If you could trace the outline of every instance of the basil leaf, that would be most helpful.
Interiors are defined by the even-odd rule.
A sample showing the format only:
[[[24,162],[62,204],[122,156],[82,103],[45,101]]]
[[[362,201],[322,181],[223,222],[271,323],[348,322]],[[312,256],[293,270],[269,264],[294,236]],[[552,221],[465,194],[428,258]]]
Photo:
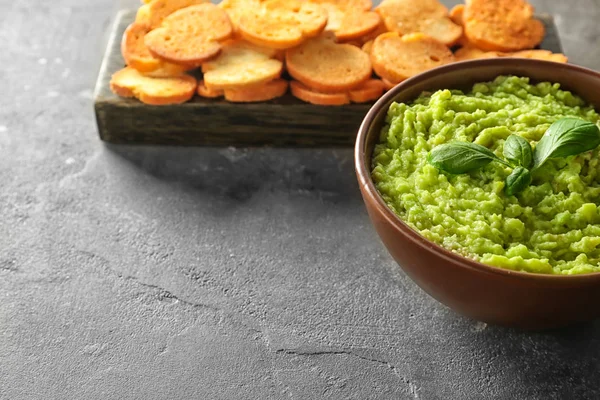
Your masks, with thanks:
[[[503,154],[505,158],[516,166],[521,166],[525,168],[530,168],[533,158],[533,151],[529,142],[521,136],[515,135],[510,135],[504,143]]]
[[[576,118],[563,118],[552,124],[543,136],[535,148],[533,155],[534,163],[534,168],[538,168],[545,163],[548,159],[566,157],[579,154],[593,149],[600,145],[600,130],[596,124]]]
[[[518,193],[522,191],[531,184],[532,179],[531,174],[529,170],[520,166],[515,168],[512,172],[506,179],[506,183],[505,190],[507,195],[513,195]]]
[[[453,174],[463,174],[480,168],[488,164],[493,161],[498,161],[505,164],[505,162],[497,157],[488,149],[480,145],[468,142],[453,142],[435,147],[429,154],[428,158],[428,162],[435,167],[445,172]]]

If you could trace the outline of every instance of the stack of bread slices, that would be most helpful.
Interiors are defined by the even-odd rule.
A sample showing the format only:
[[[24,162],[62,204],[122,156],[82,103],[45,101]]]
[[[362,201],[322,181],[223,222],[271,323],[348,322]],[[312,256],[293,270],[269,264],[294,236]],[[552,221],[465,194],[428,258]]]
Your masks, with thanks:
[[[125,31],[122,42],[122,53],[127,66],[113,75],[110,88],[121,97],[134,97],[150,105],[179,104],[190,100],[196,95],[206,98],[222,98],[231,102],[262,102],[280,97],[290,90],[293,96],[310,103],[330,106],[374,101],[390,88],[410,77],[435,67],[467,59],[497,57],[524,57],[566,62],[565,55],[534,49],[544,38],[544,27],[533,15],[533,8],[524,0],[468,0],[450,11],[437,0],[385,0],[373,11],[371,0],[224,0],[217,6],[205,0],[143,0],[135,21]],[[199,81],[193,76],[201,76],[193,71],[203,72]]]

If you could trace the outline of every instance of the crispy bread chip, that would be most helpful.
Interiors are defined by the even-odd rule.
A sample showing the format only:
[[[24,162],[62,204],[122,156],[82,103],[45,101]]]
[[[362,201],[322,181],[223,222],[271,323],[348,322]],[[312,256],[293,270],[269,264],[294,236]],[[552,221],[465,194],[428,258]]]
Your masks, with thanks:
[[[364,44],[363,43],[362,49],[364,52],[370,55],[371,51],[373,46],[374,40],[370,40],[372,41],[369,41]]]
[[[450,10],[449,17],[454,23],[460,26],[464,26],[464,22],[463,18],[465,6],[464,4],[458,4]]]
[[[181,9],[191,6],[209,2],[209,0],[153,0],[148,3],[148,19],[147,24],[153,29],[159,27],[162,23],[164,19],[173,13]]]
[[[167,77],[182,75],[187,69],[183,66],[167,62],[157,58],[152,55],[145,45],[144,40],[145,35],[149,32],[150,28],[146,25],[135,22],[126,29],[123,37],[121,47],[123,57],[128,65],[134,68],[144,75],[156,77]]]
[[[239,40],[233,40],[224,43],[221,54],[213,60],[203,64],[202,69],[204,76],[204,80],[207,88],[214,89],[238,89],[249,86],[255,86],[266,83],[280,77],[283,70],[283,64],[280,60],[274,59],[277,55],[277,51],[273,49],[264,48]]]
[[[382,77],[382,81],[385,86],[385,89],[389,91],[390,90],[396,86],[397,84],[391,82],[383,78]],[[399,81],[398,83],[400,83]]]
[[[204,81],[200,81],[198,84],[197,93],[200,96],[206,98],[216,98],[223,97],[224,95],[224,91],[219,89],[209,89],[205,86]]]
[[[430,69],[455,61],[455,57],[447,47],[439,41],[420,33],[401,36],[393,31],[379,36],[374,42],[371,51],[371,58],[375,72],[381,77],[392,83],[398,83],[410,77]]]
[[[328,93],[319,91],[308,87],[302,83],[294,80],[290,83],[292,94],[299,99],[312,104],[330,106],[341,105],[348,104],[352,102],[357,103],[365,103],[373,101],[381,97],[385,89],[385,85],[381,80],[375,79],[370,79],[357,88],[349,91],[332,92]]]
[[[377,37],[384,33],[385,33],[389,32],[384,23],[382,21],[375,30],[359,38],[360,41],[364,44],[370,41],[374,41]]]
[[[355,103],[365,103],[373,101],[379,99],[383,94],[386,89],[385,84],[381,80],[377,79],[370,79],[358,88],[350,91],[349,94],[350,100]]]
[[[437,0],[384,0],[375,10],[380,14],[387,29],[392,32],[396,32],[402,35],[421,32],[443,43],[448,46],[455,44],[461,36],[463,31],[461,26],[457,25],[448,18],[448,9]]]
[[[239,31],[239,22],[243,15],[249,12],[249,10],[259,10],[261,6],[261,0],[223,0],[217,5],[227,12],[229,16],[235,32]]]
[[[149,4],[145,4],[139,8],[136,14],[136,17],[135,22],[139,24],[146,25],[150,26],[150,8]]]
[[[239,33],[242,38],[256,45],[278,49],[286,49],[294,47],[302,43],[308,38],[319,35],[325,28],[327,23],[327,12],[322,8],[315,4],[298,0],[264,0],[258,9],[251,8],[245,11],[239,19]]]
[[[221,41],[230,37],[232,33],[232,27],[227,15],[223,10],[212,4],[207,3],[188,7],[180,10],[166,17],[160,27],[151,31],[145,36],[145,44],[153,55],[173,63],[189,66],[196,66],[217,56],[221,50]]]
[[[272,81],[271,81],[264,84],[252,87],[239,89],[229,89],[224,91],[225,99],[231,102],[262,102],[272,100],[282,96],[288,91],[288,81],[281,79],[277,79]]]
[[[508,57],[526,58],[542,60],[557,62],[562,63],[568,63],[568,58],[564,54],[560,53],[553,53],[547,50],[540,50],[525,50],[512,53],[504,53],[503,56]]]
[[[110,84],[111,90],[118,95],[124,97],[134,97],[147,104],[154,105],[161,105],[178,104],[183,103],[191,99],[196,91],[197,82],[194,77],[187,75],[183,75],[172,78],[155,78],[143,76],[135,69],[131,67],[127,67],[113,74]]]
[[[452,8],[449,15],[450,19],[456,24],[463,28],[463,32],[460,39],[454,44],[464,46],[474,47],[468,40],[464,31],[464,14],[465,4],[459,4]]]
[[[326,38],[320,37],[309,40],[302,45],[288,51],[286,55],[286,65],[290,75],[310,88],[323,92],[332,92],[349,90],[358,87],[372,76],[372,68],[368,55],[359,48],[346,44],[338,44]]]
[[[140,73],[145,76],[158,78],[162,78],[177,77],[186,73],[190,69],[184,66],[166,62],[162,62],[157,68],[152,70],[141,72]]]
[[[496,58],[501,56],[501,54],[497,52],[489,52],[478,49],[470,45],[467,45],[457,50],[454,54],[457,61],[462,61],[475,59],[492,58]]]
[[[291,92],[293,96],[301,100],[315,105],[332,106],[336,106],[350,104],[351,100],[347,92],[327,93],[316,91],[297,81],[292,81],[290,84]]]
[[[463,16],[466,37],[476,47],[488,51],[498,51],[507,52],[531,49],[538,45],[543,39],[545,32],[545,28],[539,20],[533,19],[533,7],[524,0],[467,0]]]
[[[371,10],[373,3],[369,0],[308,0],[311,2],[317,4],[326,10],[328,14],[328,22],[325,30],[333,32],[339,41],[347,41],[359,38],[377,29],[381,22],[380,16]]]

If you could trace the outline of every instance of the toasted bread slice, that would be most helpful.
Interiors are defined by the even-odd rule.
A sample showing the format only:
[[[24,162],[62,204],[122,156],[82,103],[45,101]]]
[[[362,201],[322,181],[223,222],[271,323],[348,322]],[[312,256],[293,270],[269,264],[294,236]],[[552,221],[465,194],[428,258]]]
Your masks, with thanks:
[[[349,94],[350,100],[355,103],[365,103],[373,101],[379,99],[383,94],[386,89],[385,84],[381,80],[377,79],[370,79],[358,88],[350,91]]]
[[[400,82],[396,83],[393,83],[383,78],[381,79],[384,85],[386,90],[388,91],[395,87]]]
[[[309,40],[297,48],[288,50],[286,57],[287,68],[290,75],[310,88],[323,92],[332,92],[349,90],[358,87],[369,79],[372,75],[372,67],[368,55],[359,48],[346,44],[338,44],[326,38],[320,37]]]
[[[297,81],[291,81],[290,86],[292,95],[297,98],[306,102],[317,105],[332,106],[336,106],[348,104],[351,102],[350,97],[347,92],[329,93],[325,93],[314,90]]]
[[[560,53],[553,53],[547,50],[540,50],[525,50],[512,53],[504,53],[503,56],[508,57],[526,58],[542,60],[557,62],[562,63],[568,63],[568,58],[564,54]]]
[[[300,44],[308,38],[316,36],[325,29],[327,22],[327,12],[319,6],[312,3],[298,0],[265,0],[258,9],[250,8],[246,10],[239,20],[239,33],[242,38],[256,45],[278,49],[286,49],[294,47]]]
[[[220,8],[210,3],[206,3],[185,8],[175,12],[164,19],[163,23],[160,27],[149,32],[145,37],[145,44],[153,55],[173,63],[189,66],[196,66],[217,56],[221,50],[221,42],[232,35],[232,26],[226,13]]]
[[[454,23],[460,26],[464,26],[463,16],[464,12],[465,6],[464,4],[458,4],[450,10],[449,17]]]
[[[123,36],[121,47],[123,57],[128,65],[138,70],[142,75],[157,77],[166,77],[177,76],[186,72],[187,68],[180,65],[167,62],[157,58],[152,55],[144,44],[144,38],[150,29],[148,25],[133,22],[126,30]]]
[[[135,22],[142,25],[150,25],[150,6],[149,4],[145,4],[139,8],[136,14],[136,17]]]
[[[282,96],[288,91],[288,81],[281,79],[275,79],[275,80],[256,86],[247,88],[237,89],[229,89],[224,91],[225,99],[231,102],[262,102],[272,100]]]
[[[179,65],[166,62],[162,62],[157,68],[152,70],[148,70],[143,72],[138,71],[143,75],[149,77],[162,78],[177,77],[186,73],[189,69],[189,68]]]
[[[183,75],[173,78],[155,78],[143,76],[135,69],[131,67],[127,67],[113,74],[110,84],[111,90],[118,95],[124,97],[133,97],[138,98],[141,102],[152,105],[163,105],[184,103],[192,98],[196,90],[197,83],[194,77],[187,75]]]
[[[393,31],[379,36],[374,42],[371,52],[371,58],[375,72],[381,77],[393,83],[398,83],[405,79],[430,69],[455,61],[455,58],[451,51],[442,43],[432,38],[420,33],[401,36]]]
[[[292,94],[299,99],[312,104],[331,106],[349,104],[350,102],[361,103],[371,102],[379,98],[385,90],[385,85],[381,80],[375,79],[370,79],[364,83],[358,88],[348,91],[344,91],[327,93],[312,89],[300,82],[294,80],[290,83]]]
[[[239,22],[243,15],[247,13],[251,10],[259,10],[261,6],[261,0],[223,0],[217,5],[225,10],[230,18],[232,24],[235,32],[239,31]]]
[[[148,24],[153,29],[159,27],[162,23],[164,19],[173,13],[181,9],[191,6],[209,2],[211,0],[153,0],[148,3]]]
[[[538,45],[543,39],[545,32],[545,28],[539,20],[533,19],[533,7],[524,0],[467,0],[463,16],[465,33],[469,41],[475,46],[483,50],[509,52],[530,49]]]
[[[496,58],[501,56],[501,53],[495,52],[489,52],[481,50],[476,48],[471,45],[467,45],[457,50],[454,54],[457,61],[462,61],[475,59],[490,58]]]
[[[448,9],[437,0],[385,0],[375,9],[381,16],[386,27],[391,32],[396,32],[402,35],[421,32],[449,46],[455,44],[462,35],[462,27],[457,25],[448,18]]]
[[[450,20],[450,18],[440,18],[438,19],[425,20],[420,23],[421,29],[416,32],[421,32],[437,40],[450,47],[458,43],[463,36],[463,28]]]
[[[460,39],[454,44],[464,46],[474,47],[468,40],[464,31],[464,14],[465,4],[459,4],[452,8],[449,15],[450,19],[456,24],[463,28],[463,32]]]
[[[373,41],[381,34],[389,32],[385,25],[382,21],[375,30],[374,30],[358,39],[364,44],[370,41]]]
[[[363,43],[362,49],[364,52],[370,55],[371,51],[373,46],[374,40],[370,40],[372,41],[369,41],[364,44]]]
[[[326,30],[334,33],[338,41],[344,42],[359,38],[377,29],[381,21],[380,16],[371,10],[373,3],[369,0],[308,0],[311,2],[317,4],[326,10],[328,15],[328,21]]]
[[[223,49],[220,55],[215,59],[202,65],[202,69],[206,86],[211,89],[238,89],[250,86],[256,86],[271,81],[280,77],[283,70],[283,63],[275,58],[277,54],[276,50],[256,46],[241,40],[232,40],[223,44]]]
[[[356,39],[352,40],[346,41],[344,41],[340,43],[352,45],[359,48],[362,48],[362,43],[360,40]]]
[[[224,95],[224,91],[219,89],[210,89],[205,86],[204,81],[200,81],[198,84],[197,93],[200,96],[206,98],[216,98],[223,97]]]

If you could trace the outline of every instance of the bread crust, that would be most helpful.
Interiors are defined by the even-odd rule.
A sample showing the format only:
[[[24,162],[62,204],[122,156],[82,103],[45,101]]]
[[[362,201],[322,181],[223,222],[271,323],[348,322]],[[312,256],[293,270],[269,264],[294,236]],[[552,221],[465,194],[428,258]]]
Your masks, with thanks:
[[[110,83],[110,88],[116,94],[123,97],[135,97],[145,104],[154,105],[161,105],[180,104],[186,102],[192,98],[196,91],[197,83],[195,78],[189,75],[183,75],[171,78],[154,78],[145,76],[141,74],[135,69],[131,67],[127,67],[113,74]]]
[[[147,24],[153,29],[159,27],[166,18],[173,13],[181,9],[191,6],[209,2],[211,0],[152,0],[147,3],[148,7],[148,17]]]
[[[235,33],[237,34],[239,31],[239,22],[243,15],[247,13],[251,10],[259,10],[261,3],[259,0],[223,0],[217,5],[221,8],[226,11],[230,19]]]
[[[384,23],[388,31],[397,33],[404,35],[415,33],[422,33],[431,37],[443,43],[448,46],[454,45],[462,36],[463,30],[461,26],[454,23],[448,16],[448,9],[437,0],[385,0],[375,9],[381,16]]]
[[[279,49],[288,49],[299,45],[309,38],[319,35],[325,28],[327,24],[327,13],[320,7],[312,3],[296,0],[265,0],[259,8],[250,8],[240,17],[238,30],[241,37],[255,45]]]
[[[370,55],[371,51],[373,46],[374,40],[372,40],[363,44],[363,45],[361,48],[364,52]]]
[[[545,32],[544,26],[540,21],[533,18],[534,8],[524,0],[467,0],[463,15],[465,34],[468,39],[473,45],[482,50],[508,52],[531,49],[538,45],[543,39]]]
[[[389,81],[384,78],[381,78],[382,81],[384,85],[386,90],[388,91],[394,88],[397,84]]]
[[[359,38],[358,40],[362,42],[363,45],[368,42],[370,41],[374,41],[377,37],[384,33],[385,33],[389,32],[385,25],[382,21],[375,30]]]
[[[371,79],[366,82],[360,87],[349,92],[349,96],[351,101],[355,103],[365,103],[370,102],[376,100],[381,97],[386,89],[384,84],[381,80],[377,79]]]
[[[162,25],[146,34],[144,42],[153,56],[173,63],[192,67],[196,67],[218,55],[221,50],[220,42],[229,38],[232,34],[232,27],[228,16],[222,9],[210,3],[205,3],[184,8],[173,13],[163,20]]]
[[[135,22],[141,24],[150,26],[150,8],[149,4],[143,4],[138,10],[136,14],[136,17]]]
[[[501,56],[501,54],[494,51],[490,52],[481,50],[471,45],[466,45],[457,50],[454,54],[457,61],[462,61],[475,59],[496,58]]]
[[[229,89],[224,91],[225,99],[231,102],[240,102],[244,103],[249,102],[260,102],[269,101],[282,96],[288,91],[289,82],[283,79],[277,79],[266,83],[249,88],[235,89]]]
[[[449,13],[449,18],[456,24],[462,26],[464,26],[463,16],[464,12],[465,6],[464,4],[458,4],[451,9]]]
[[[451,51],[442,43],[432,38],[420,33],[401,36],[393,31],[379,36],[374,42],[371,52],[371,59],[375,72],[381,77],[392,83],[398,83],[410,77],[430,69],[446,64],[454,62],[455,58]]]
[[[297,98],[306,102],[317,105],[332,106],[348,104],[352,102],[357,103],[365,103],[373,101],[379,98],[385,90],[385,85],[380,79],[370,79],[354,90],[327,93],[316,90],[309,87],[298,81],[292,81],[290,84],[292,94]]]
[[[202,97],[207,98],[216,98],[223,97],[224,95],[224,91],[222,90],[214,89],[210,89],[206,87],[204,81],[202,80],[198,83],[197,94]]]
[[[312,104],[326,106],[336,106],[350,104],[351,100],[347,92],[331,93],[324,93],[316,91],[297,81],[292,81],[290,84],[291,92],[293,96],[301,100]]]
[[[537,49],[531,50],[524,50],[516,52],[503,54],[503,56],[508,57],[526,58],[542,60],[564,63],[568,63],[568,57],[561,53],[553,53],[547,50]]]
[[[313,3],[319,5],[327,11],[328,19],[326,30],[334,33],[338,41],[350,41],[366,35],[378,28],[382,21],[380,15],[371,10],[372,6],[372,2],[368,0],[308,0]]]
[[[167,62],[157,58],[152,55],[145,45],[144,40],[145,36],[150,30],[149,26],[134,21],[125,31],[122,39],[121,48],[122,55],[127,65],[131,66],[146,76],[163,77],[177,76],[183,74],[188,69],[183,66]]]

